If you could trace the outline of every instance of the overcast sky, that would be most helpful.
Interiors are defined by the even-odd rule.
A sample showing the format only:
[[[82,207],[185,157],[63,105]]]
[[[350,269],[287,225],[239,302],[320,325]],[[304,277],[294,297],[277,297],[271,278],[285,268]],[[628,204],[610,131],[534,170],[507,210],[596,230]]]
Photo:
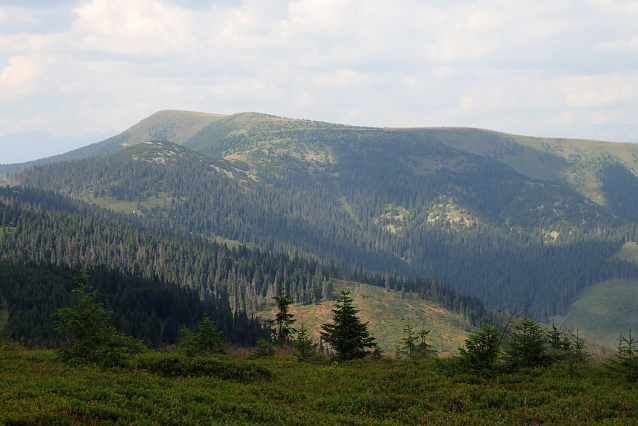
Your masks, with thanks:
[[[444,0],[216,0],[0,0],[0,135],[45,129],[56,137],[78,136],[93,131],[124,130],[158,110],[179,109],[226,114],[249,111],[355,125],[405,127],[440,126],[471,126],[527,135],[591,138],[618,141],[638,141],[638,1],[620,0]]]

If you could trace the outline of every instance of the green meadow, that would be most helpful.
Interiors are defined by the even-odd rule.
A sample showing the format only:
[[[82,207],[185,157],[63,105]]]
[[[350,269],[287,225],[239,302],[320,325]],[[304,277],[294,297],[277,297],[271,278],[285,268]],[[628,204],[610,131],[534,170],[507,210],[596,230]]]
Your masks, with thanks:
[[[617,348],[619,334],[627,335],[628,330],[638,330],[638,282],[627,280],[611,280],[585,289],[577,296],[564,317],[556,321],[556,325],[562,329],[570,329],[575,333],[577,329],[580,336],[588,340],[602,344],[613,349]]]
[[[175,359],[171,354],[142,355],[132,361],[130,368],[104,369],[89,366],[73,368],[55,361],[53,351],[0,350],[0,425],[52,424],[65,425],[183,425],[187,424],[238,425],[276,424],[287,425],[375,425],[408,424],[458,425],[481,424],[562,424],[638,424],[638,393],[634,385],[612,381],[597,364],[574,367],[558,365],[545,369],[525,370],[515,375],[503,375],[490,380],[466,375],[447,377],[437,373],[432,363],[388,359],[316,364],[298,362],[292,355],[280,354],[274,357],[254,360],[228,356],[217,356],[215,363],[231,366],[225,372],[213,369],[208,375],[197,374],[187,375],[155,368],[163,362]],[[234,371],[251,372],[233,376]]]

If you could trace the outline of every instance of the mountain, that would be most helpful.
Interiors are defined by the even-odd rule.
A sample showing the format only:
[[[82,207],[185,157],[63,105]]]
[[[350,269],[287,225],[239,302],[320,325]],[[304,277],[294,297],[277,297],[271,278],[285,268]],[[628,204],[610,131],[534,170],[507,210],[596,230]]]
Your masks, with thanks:
[[[44,130],[39,131],[19,133],[10,133],[0,137],[0,164],[5,164],[25,162],[35,160],[39,158],[48,157],[65,152],[65,146],[56,138]]]
[[[224,116],[166,110],[150,117],[120,135],[64,157],[69,163],[34,166],[10,177],[9,183],[53,190],[92,203],[144,219],[180,234],[244,243],[261,248],[390,275],[435,277],[464,293],[482,298],[488,307],[532,311],[540,320],[565,315],[578,295],[591,286],[618,279],[638,280],[638,267],[634,262],[615,255],[628,243],[637,241],[638,146],[594,141],[526,137],[476,129],[452,128],[403,129],[365,128],[247,113]]]

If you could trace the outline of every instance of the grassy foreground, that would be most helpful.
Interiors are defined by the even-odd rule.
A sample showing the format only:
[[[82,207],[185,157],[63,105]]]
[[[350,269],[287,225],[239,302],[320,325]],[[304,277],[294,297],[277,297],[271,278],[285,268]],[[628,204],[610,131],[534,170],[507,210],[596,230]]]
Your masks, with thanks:
[[[301,363],[291,356],[279,356],[254,361],[223,356],[215,360],[214,364],[227,363],[232,367],[259,373],[240,376],[214,373],[205,377],[190,377],[173,374],[157,374],[141,367],[168,360],[172,355],[154,354],[129,369],[72,368],[55,361],[53,351],[0,351],[0,425],[52,424],[68,425],[89,424],[156,424],[167,425],[190,424],[326,424],[363,425],[382,424],[634,424],[638,423],[638,393],[635,386],[616,382],[605,377],[598,366],[586,366],[575,371],[561,365],[487,380],[471,376],[444,377],[436,372],[431,364],[384,359],[325,365]]]

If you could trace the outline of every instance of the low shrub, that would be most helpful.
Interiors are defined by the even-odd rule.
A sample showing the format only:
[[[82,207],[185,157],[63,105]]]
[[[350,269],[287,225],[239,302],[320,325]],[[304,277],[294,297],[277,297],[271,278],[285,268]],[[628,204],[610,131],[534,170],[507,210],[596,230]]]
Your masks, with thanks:
[[[257,345],[251,352],[250,356],[253,358],[259,358],[270,357],[275,356],[276,350],[272,344],[268,340],[264,339],[258,339]]]
[[[151,373],[166,377],[214,377],[218,379],[249,383],[259,379],[268,379],[272,378],[272,372],[267,368],[250,362],[233,359],[225,359],[213,357],[190,357],[179,354],[164,354],[152,353],[135,357],[130,364],[133,370],[144,370]]]

